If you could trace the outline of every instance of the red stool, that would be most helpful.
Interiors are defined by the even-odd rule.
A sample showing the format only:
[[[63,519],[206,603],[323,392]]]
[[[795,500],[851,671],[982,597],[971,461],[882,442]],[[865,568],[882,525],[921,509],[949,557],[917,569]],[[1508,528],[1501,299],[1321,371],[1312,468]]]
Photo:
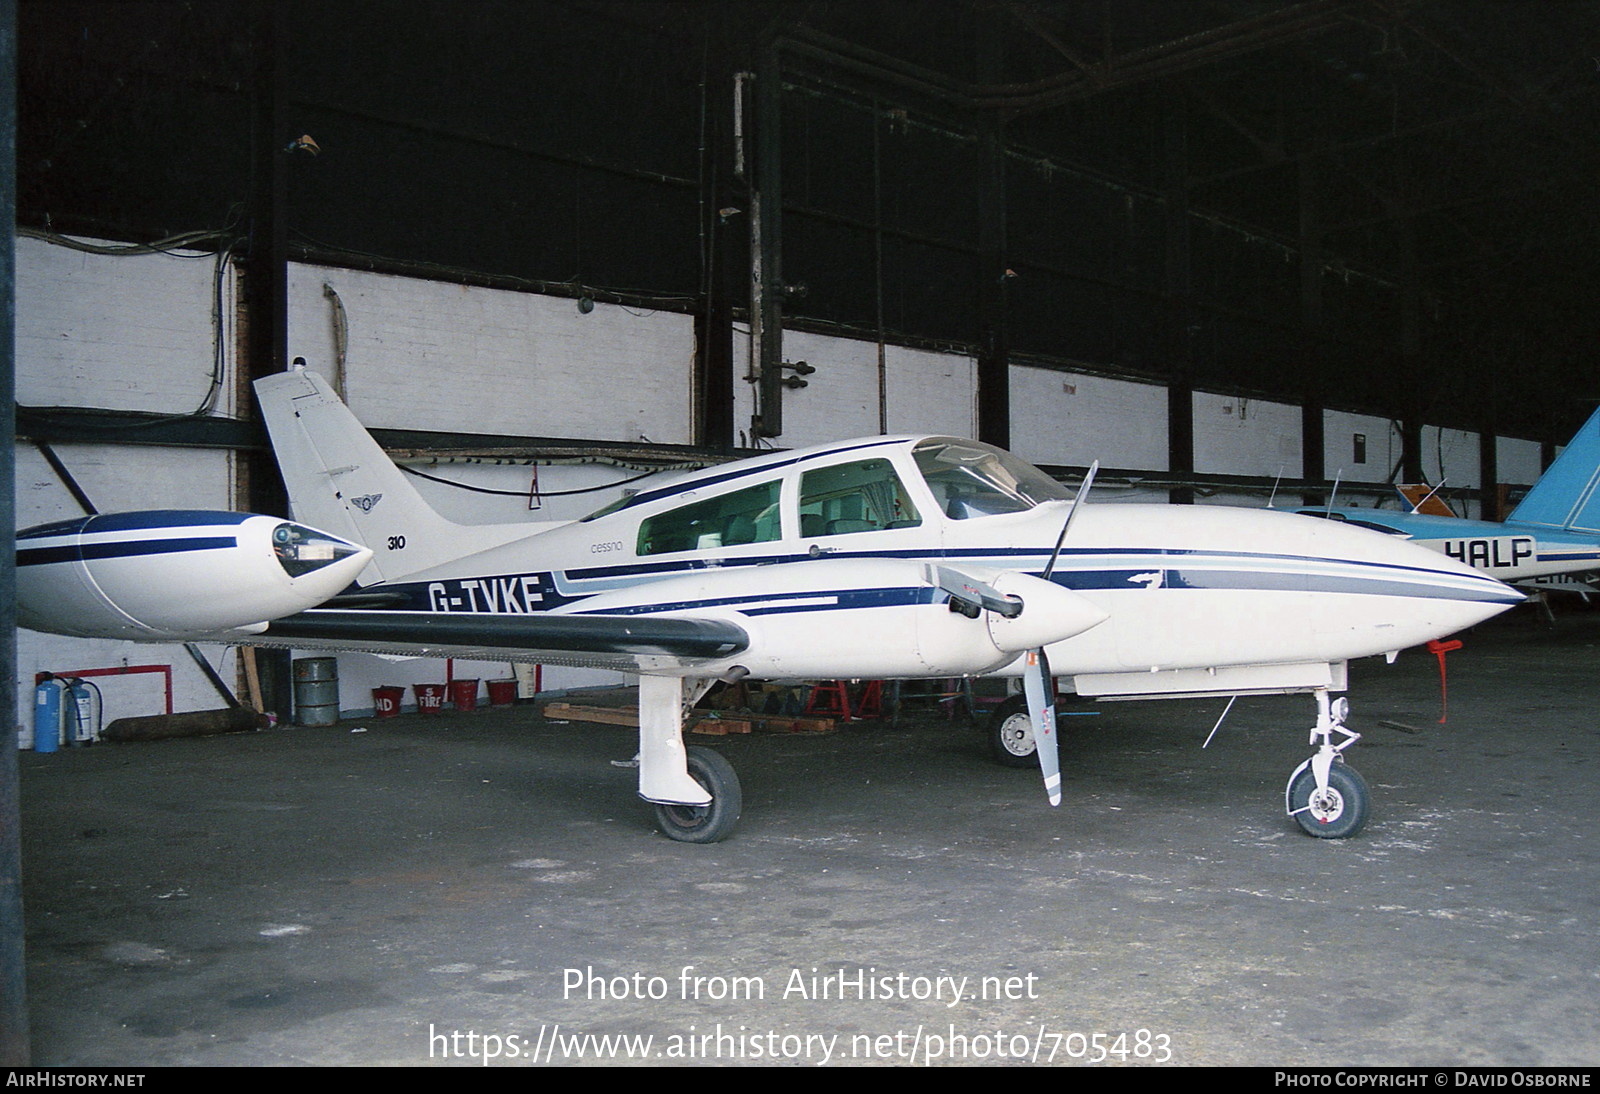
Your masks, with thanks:
[[[845,721],[852,720],[851,703],[847,683],[843,679],[816,683],[812,688],[804,710],[805,714],[834,715]]]
[[[867,719],[880,717],[882,713],[882,680],[871,680],[866,682],[854,710],[854,717],[862,719]]]

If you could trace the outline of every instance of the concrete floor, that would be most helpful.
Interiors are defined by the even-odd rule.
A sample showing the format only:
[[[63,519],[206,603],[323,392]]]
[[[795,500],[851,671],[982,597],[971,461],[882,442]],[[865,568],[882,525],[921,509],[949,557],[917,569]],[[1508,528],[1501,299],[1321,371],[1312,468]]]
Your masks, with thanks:
[[[1524,612],[1480,629],[1451,660],[1450,724],[1440,727],[1436,665],[1424,652],[1354,667],[1352,725],[1367,735],[1351,754],[1375,793],[1371,826],[1351,841],[1311,840],[1281,814],[1283,780],[1302,758],[1313,705],[1304,697],[1241,700],[1209,750],[1199,748],[1222,702],[1123,703],[1065,722],[1066,804],[1049,810],[1036,774],[994,766],[975,732],[936,719],[898,730],[867,723],[830,736],[756,736],[715,741],[744,779],[745,819],[731,841],[701,848],[664,840],[632,793],[631,730],[540,721],[531,706],[22,757],[30,1000],[35,1063],[50,1065],[466,1064],[494,1052],[500,1065],[625,1055],[584,1035],[651,1038],[646,1058],[858,1063],[1126,1060],[1197,1065],[1600,1065],[1600,816],[1599,614],[1567,615],[1552,631]]]

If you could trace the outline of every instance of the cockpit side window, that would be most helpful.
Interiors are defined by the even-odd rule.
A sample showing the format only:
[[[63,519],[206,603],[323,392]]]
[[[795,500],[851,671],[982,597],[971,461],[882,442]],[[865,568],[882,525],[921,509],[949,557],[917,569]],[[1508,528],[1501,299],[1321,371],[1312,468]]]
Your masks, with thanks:
[[[679,507],[641,521],[636,552],[641,556],[776,541],[781,533],[779,507],[780,481],[774,481]]]
[[[804,538],[919,526],[923,521],[888,459],[872,459],[807,471],[802,475],[800,485],[800,530]]]
[[[919,443],[914,451],[916,465],[947,517],[958,520],[1004,513],[1023,512],[1047,501],[1071,499],[1071,493],[1034,466],[1002,450],[972,442],[930,440]]]

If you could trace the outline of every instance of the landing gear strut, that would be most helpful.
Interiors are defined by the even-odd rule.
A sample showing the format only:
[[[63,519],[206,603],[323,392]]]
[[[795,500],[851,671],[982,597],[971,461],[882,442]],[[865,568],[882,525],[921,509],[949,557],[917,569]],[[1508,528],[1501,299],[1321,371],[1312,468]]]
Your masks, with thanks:
[[[1318,710],[1317,722],[1311,733],[1310,742],[1318,751],[1292,773],[1285,791],[1286,810],[1307,834],[1321,838],[1344,838],[1356,834],[1366,822],[1369,810],[1369,792],[1362,777],[1344,761],[1343,752],[1361,736],[1343,725],[1348,713],[1348,703],[1343,697],[1332,701],[1326,689],[1318,689],[1315,693]],[[1341,738],[1337,744],[1333,741],[1336,734]]]
[[[742,807],[742,789],[733,767],[715,751],[698,746],[686,748],[681,737],[685,711],[715,681],[644,675],[640,677],[640,706],[639,795],[654,805],[658,825],[668,838],[688,843],[712,843],[728,837],[736,826]]]

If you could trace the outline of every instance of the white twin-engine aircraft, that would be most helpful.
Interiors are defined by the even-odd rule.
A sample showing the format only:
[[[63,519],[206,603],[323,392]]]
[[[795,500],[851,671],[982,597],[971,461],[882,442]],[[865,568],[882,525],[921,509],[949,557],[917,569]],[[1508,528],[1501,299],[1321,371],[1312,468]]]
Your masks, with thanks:
[[[716,752],[682,743],[684,711],[716,680],[1022,676],[1024,693],[994,723],[1001,757],[1041,765],[1052,805],[1061,798],[1052,689],[1059,674],[1082,696],[1129,698],[1310,692],[1316,699],[1315,754],[1290,775],[1285,806],[1308,833],[1349,836],[1365,822],[1368,791],[1342,755],[1358,736],[1344,726],[1347,659],[1395,652],[1479,623],[1523,599],[1500,581],[1410,542],[1324,520],[1275,512],[1204,506],[1086,504],[1089,479],[1075,496],[1036,468],[995,447],[950,437],[874,437],[770,454],[665,478],[577,522],[460,526],[430,509],[321,377],[303,369],[256,383],[295,520],[235,513],[153,512],[79,518],[18,533],[19,621],[36,630],[152,641],[186,640],[613,667],[640,675],[639,791],[670,838],[710,843],[731,833],[742,805],[737,775]]]

